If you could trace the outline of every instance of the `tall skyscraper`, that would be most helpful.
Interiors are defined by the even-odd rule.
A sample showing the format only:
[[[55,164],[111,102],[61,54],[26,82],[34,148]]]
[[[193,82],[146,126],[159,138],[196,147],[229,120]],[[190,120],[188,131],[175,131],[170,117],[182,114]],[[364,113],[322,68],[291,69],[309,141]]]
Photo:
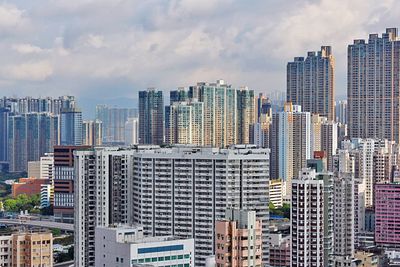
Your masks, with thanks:
[[[300,170],[306,166],[306,161],[311,158],[311,117],[309,112],[302,112],[300,106],[295,106],[289,102],[285,104],[284,110],[285,111],[273,114],[271,137],[271,178],[276,179],[282,179],[286,184],[286,193],[290,195],[290,185],[292,178],[298,174]]]
[[[9,168],[10,172],[21,172],[27,170],[27,139],[26,124],[26,120],[25,116],[19,115],[9,117],[8,124],[8,154]]]
[[[165,107],[165,142],[171,144],[189,144],[204,145],[218,147],[225,147],[235,144],[247,144],[254,143],[255,134],[261,134],[260,132],[254,133],[253,127],[258,117],[255,102],[254,91],[244,87],[237,89],[227,84],[223,80],[219,80],[215,83],[198,82],[196,86],[190,86],[187,92],[183,87],[171,92],[171,97],[170,105]],[[260,102],[260,112],[269,111],[265,102]],[[265,117],[266,114],[260,114]]]
[[[170,105],[168,111],[166,113],[166,117],[168,113],[168,121],[166,118],[166,131],[168,130],[168,133],[166,132],[166,143],[171,144],[185,144],[204,145],[204,104],[195,100],[190,101],[192,102],[175,102]]]
[[[95,234],[95,227],[118,223],[135,223],[143,225],[144,234],[154,236],[171,235],[195,239],[195,266],[204,266],[206,258],[214,254],[215,244],[215,233],[214,229],[216,221],[225,217],[225,212],[227,208],[253,210],[262,223],[263,241],[263,262],[268,263],[268,206],[269,150],[243,146],[232,147],[228,149],[206,148],[191,146],[167,148],[156,148],[152,146],[140,146],[136,149],[100,148],[76,152],[75,167],[77,174],[75,181],[75,229],[82,229],[75,235],[75,265],[93,266],[95,245],[92,241]],[[104,170],[99,172],[92,172],[91,169]],[[95,182],[103,186],[90,186]]]
[[[255,115],[255,111],[254,90],[249,90],[246,86],[237,91],[238,95],[238,135],[238,139],[237,144],[249,144],[251,139],[250,134],[251,133],[250,128],[257,120]]]
[[[225,147],[228,145],[237,143],[238,137],[238,114],[237,109],[238,101],[237,99],[238,95],[236,89],[226,83],[222,80],[219,80],[215,83],[198,83],[198,86],[200,94],[200,101],[204,103],[204,145],[210,145],[216,147]]]
[[[8,135],[7,137],[8,131],[8,122],[9,110],[6,108],[1,108],[0,106],[0,163],[4,163],[8,161]]]
[[[148,90],[139,92],[139,144],[150,144],[159,145],[164,142],[164,102],[163,95],[162,91],[157,91],[153,88],[149,88]]]
[[[61,112],[61,145],[75,145],[77,146],[82,145],[83,141],[82,122],[82,112],[76,108],[71,109],[63,109]]]
[[[134,118],[128,118],[127,122],[125,124],[125,145],[134,145],[138,144],[139,138],[139,121],[137,117],[132,117]]]
[[[354,173],[335,173],[334,180],[334,233],[334,246],[333,250],[334,266],[340,267],[351,266],[354,255],[355,241],[355,226],[354,222],[355,214],[355,188]]]
[[[326,121],[322,123],[321,128],[321,151],[325,151],[325,153],[327,157],[327,167],[328,171],[333,171],[333,157],[336,153],[338,146],[338,125],[336,122],[332,121]]]
[[[112,107],[105,105],[96,105],[96,119],[102,121],[102,137],[104,143],[114,144],[118,144],[122,145],[126,142],[125,137],[125,131],[126,123],[129,118],[137,117],[137,110],[133,108],[126,108]]]
[[[335,121],[339,123],[346,124],[347,124],[347,111],[348,107],[347,106],[347,100],[343,100],[336,102],[335,109],[336,117]]]
[[[348,108],[348,116],[349,134],[350,138],[383,138],[395,141],[399,144],[400,140],[400,77],[398,74],[398,66],[400,63],[400,41],[398,37],[398,32],[396,28],[388,28],[381,38],[376,34],[370,34],[367,44],[364,40],[354,40],[353,44],[348,46],[348,84],[347,88]]]
[[[271,100],[267,97],[261,93],[256,97],[255,98],[255,110],[256,122],[260,122],[260,118],[264,117],[262,116],[264,115],[268,117],[272,117],[272,107]]]
[[[333,251],[333,213],[333,173],[318,172],[314,169],[308,168],[303,168],[299,174],[298,178],[292,180],[291,211],[291,232],[292,238],[291,261],[291,266],[333,266],[333,259],[332,255]]]
[[[335,119],[334,104],[335,97],[334,92],[334,59],[331,47],[329,46],[322,46],[321,51],[315,52],[308,52],[306,60],[304,57],[295,57],[293,62],[289,62],[287,65],[287,101],[302,106],[303,111],[313,113],[317,113],[328,118],[331,121]]]
[[[103,140],[102,131],[103,130],[102,123],[100,120],[96,120],[92,121],[83,121],[83,125],[82,129],[83,133],[83,145],[93,146],[97,146],[101,145]]]
[[[188,101],[188,91],[186,91],[184,87],[181,87],[176,90],[174,90],[170,91],[170,104],[172,104],[178,102],[184,102]]]
[[[58,145],[60,141],[59,132],[59,117],[48,113],[41,113],[33,112],[20,115],[9,116],[8,123],[8,158],[10,166],[10,171],[15,172],[27,171],[27,161],[39,161],[41,156],[53,151],[53,146]]]
[[[233,266],[246,266],[253,267],[262,266],[262,232],[261,221],[256,219],[256,211],[234,210],[228,209],[226,212],[226,217],[222,220],[217,220],[215,228],[215,244],[215,256],[216,266],[224,267]]]
[[[14,114],[22,114],[34,112],[45,113],[51,113],[55,115],[59,115],[62,109],[70,109],[76,107],[76,101],[74,96],[60,96],[62,97],[54,98],[49,97],[43,98],[34,98],[30,97],[18,98],[9,98],[5,97],[0,100],[0,108],[5,108],[9,110]]]

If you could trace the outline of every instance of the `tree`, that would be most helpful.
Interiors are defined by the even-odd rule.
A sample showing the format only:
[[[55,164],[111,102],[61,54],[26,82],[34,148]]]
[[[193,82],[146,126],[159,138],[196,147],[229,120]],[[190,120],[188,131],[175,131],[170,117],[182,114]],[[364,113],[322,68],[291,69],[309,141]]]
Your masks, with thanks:
[[[21,194],[14,198],[9,198],[4,201],[4,207],[5,211],[18,212],[27,210],[30,212],[34,212],[40,204],[40,195],[36,195],[28,196],[25,194]]]

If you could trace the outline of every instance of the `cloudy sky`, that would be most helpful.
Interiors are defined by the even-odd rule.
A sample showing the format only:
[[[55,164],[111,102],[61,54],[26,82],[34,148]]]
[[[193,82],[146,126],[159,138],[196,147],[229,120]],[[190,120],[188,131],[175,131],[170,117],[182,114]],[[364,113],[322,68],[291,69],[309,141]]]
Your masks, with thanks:
[[[336,61],[336,85],[337,95],[345,95],[346,77],[346,46],[357,38],[367,38],[369,32],[381,33],[388,27],[399,27],[400,1],[392,0],[325,0],[319,1],[279,0],[67,0],[12,0],[0,2],[0,90],[3,95],[18,96],[26,95],[35,96],[73,94],[82,100],[84,108],[89,109],[96,103],[116,103],[119,99],[137,99],[137,91],[149,87],[155,87],[165,90],[193,84],[198,81],[211,81],[223,79],[236,86],[246,85],[260,92],[284,91],[286,86],[286,62],[297,56],[305,56],[307,51],[318,50],[321,45],[332,45]]]

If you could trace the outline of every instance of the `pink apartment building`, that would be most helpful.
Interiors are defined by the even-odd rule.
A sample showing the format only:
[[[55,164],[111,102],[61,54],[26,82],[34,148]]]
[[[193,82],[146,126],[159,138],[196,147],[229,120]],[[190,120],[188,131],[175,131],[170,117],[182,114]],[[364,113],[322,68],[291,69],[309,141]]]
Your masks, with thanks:
[[[375,187],[375,241],[377,245],[394,247],[395,246],[400,246],[400,184],[376,184]]]
[[[215,253],[216,267],[234,266],[237,267],[262,267],[262,234],[261,221],[256,219],[256,211],[231,210],[227,210],[225,220],[216,221],[216,244]]]

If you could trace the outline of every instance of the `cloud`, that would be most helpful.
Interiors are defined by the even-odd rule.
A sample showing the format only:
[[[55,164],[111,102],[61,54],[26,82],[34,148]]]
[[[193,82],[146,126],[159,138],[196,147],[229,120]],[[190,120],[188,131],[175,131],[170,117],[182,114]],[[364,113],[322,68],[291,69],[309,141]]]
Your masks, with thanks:
[[[242,1],[238,0],[150,0],[146,1],[130,0],[41,0],[30,1],[16,0],[14,5],[0,4],[0,37],[5,36],[0,44],[0,56],[4,67],[0,68],[0,79],[7,81],[7,86],[0,82],[0,90],[6,94],[34,95],[40,85],[40,92],[50,92],[55,95],[69,93],[88,99],[94,95],[106,99],[114,96],[136,98],[138,90],[151,86],[167,90],[181,86],[187,86],[200,81],[213,81],[221,78],[236,86],[247,85],[260,91],[269,92],[276,90],[286,91],[286,63],[297,56],[306,56],[307,52],[318,50],[321,45],[332,45],[336,61],[336,90],[338,95],[346,93],[346,61],[347,45],[357,38],[367,38],[370,32],[384,33],[385,28],[399,26],[400,1],[388,0],[305,0],[301,1],[263,0]]]
[[[36,46],[29,44],[17,44],[12,46],[12,49],[18,52],[18,53],[25,54],[40,53],[45,51],[45,50],[37,46]]]
[[[19,26],[25,21],[24,11],[14,6],[5,4],[0,4],[0,28],[7,28]]]
[[[100,48],[105,47],[104,36],[99,35],[89,34],[86,39],[84,44],[90,47],[96,48]]]
[[[22,63],[22,64],[6,66],[3,70],[3,74],[4,78],[9,80],[32,81],[43,81],[50,77],[53,73],[53,67],[49,62],[45,61],[40,61],[38,62]]]

